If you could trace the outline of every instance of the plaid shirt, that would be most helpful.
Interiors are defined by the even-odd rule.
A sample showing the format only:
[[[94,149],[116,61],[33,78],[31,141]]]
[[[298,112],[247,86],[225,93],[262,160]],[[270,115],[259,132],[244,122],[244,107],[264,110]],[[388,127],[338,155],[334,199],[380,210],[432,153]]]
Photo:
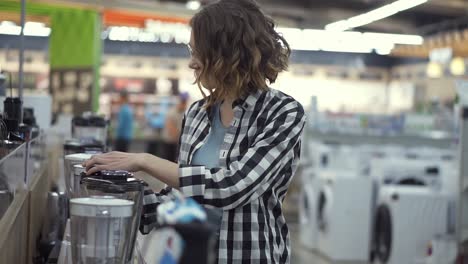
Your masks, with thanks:
[[[202,166],[190,165],[194,154],[204,143],[209,135],[212,116],[211,111],[202,108],[206,100],[198,101],[191,105],[184,117],[182,133],[180,137],[179,169],[180,191],[187,197],[191,197],[202,204],[223,209],[218,248],[218,263],[289,263],[290,257],[289,232],[282,211],[282,203],[298,163],[301,145],[300,140],[305,121],[304,111],[301,105],[291,97],[274,89],[268,91],[252,94],[241,100],[235,101],[233,105],[234,118],[226,133],[219,155],[219,167],[209,169]],[[150,190],[146,190],[144,202],[145,213],[142,221],[141,232],[150,232],[155,220],[155,209],[158,204],[172,198],[170,188],[166,188],[154,195]]]

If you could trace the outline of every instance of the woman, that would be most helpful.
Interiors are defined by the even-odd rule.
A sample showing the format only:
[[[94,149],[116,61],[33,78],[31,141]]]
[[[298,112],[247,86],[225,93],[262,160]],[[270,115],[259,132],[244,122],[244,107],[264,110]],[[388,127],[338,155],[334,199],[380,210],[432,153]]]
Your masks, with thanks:
[[[257,4],[248,0],[222,0],[204,8],[191,19],[192,32],[189,47],[191,53],[190,68],[194,70],[197,83],[205,98],[190,105],[184,116],[178,164],[147,154],[136,154],[113,152],[95,156],[85,164],[89,174],[100,170],[119,169],[134,171],[144,171],[167,184],[167,188],[155,195],[149,194],[145,200],[147,209],[171,197],[171,188],[177,188],[186,196],[194,199],[204,205],[218,208],[222,210],[218,248],[218,263],[289,263],[290,255],[289,233],[282,211],[282,203],[296,168],[300,153],[300,139],[304,124],[304,111],[301,105],[291,97],[268,87],[268,83],[273,83],[279,73],[287,68],[290,49],[285,39],[274,30],[274,23],[261,12]],[[202,86],[208,91],[208,96],[203,93]]]

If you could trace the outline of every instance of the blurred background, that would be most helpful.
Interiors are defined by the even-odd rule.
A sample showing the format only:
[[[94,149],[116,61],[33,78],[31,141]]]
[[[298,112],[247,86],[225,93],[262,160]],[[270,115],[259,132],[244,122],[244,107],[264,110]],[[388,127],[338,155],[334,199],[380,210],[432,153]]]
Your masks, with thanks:
[[[468,27],[468,0],[257,0],[263,10],[277,22],[277,31],[283,34],[293,50],[288,71],[281,74],[272,87],[291,95],[301,103],[307,111],[308,119],[304,134],[302,162],[283,206],[292,232],[293,263],[413,263],[455,263],[456,256],[463,264],[463,242],[468,239],[468,197],[459,160],[463,137],[460,114],[464,113],[462,93],[467,87]],[[190,103],[202,98],[188,65],[189,53],[186,46],[190,37],[189,18],[210,1],[160,0],[29,0],[25,7],[24,42],[20,43],[21,21],[21,1],[0,0],[0,96],[17,95],[19,86],[23,87],[25,105],[29,99],[52,102],[47,107],[35,109],[41,127],[70,133],[60,125],[64,119],[89,111],[102,115],[111,122],[107,141],[117,149],[121,147],[133,152],[145,151],[172,159],[174,139],[167,135],[177,135],[180,122],[178,115]],[[24,73],[19,74],[20,46],[24,46]],[[118,127],[126,122],[131,131]]]

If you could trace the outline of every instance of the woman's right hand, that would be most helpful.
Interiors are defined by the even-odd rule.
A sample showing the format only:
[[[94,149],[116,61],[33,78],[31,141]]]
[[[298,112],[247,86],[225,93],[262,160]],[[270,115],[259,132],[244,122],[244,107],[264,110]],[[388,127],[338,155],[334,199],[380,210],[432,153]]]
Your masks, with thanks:
[[[86,169],[87,176],[88,175],[104,170],[123,170],[131,172],[136,172],[142,170],[142,163],[144,160],[146,153],[131,153],[119,152],[113,151],[108,153],[100,154],[92,156],[92,158],[84,162],[83,165]]]

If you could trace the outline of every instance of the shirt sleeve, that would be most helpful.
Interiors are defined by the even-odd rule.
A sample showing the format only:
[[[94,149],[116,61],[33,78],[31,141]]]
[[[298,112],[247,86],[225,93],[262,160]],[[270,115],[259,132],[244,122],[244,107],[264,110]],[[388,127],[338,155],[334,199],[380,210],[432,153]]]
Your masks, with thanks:
[[[291,161],[299,157],[299,151],[297,151],[305,121],[304,109],[296,102],[291,102],[282,108],[281,112],[271,119],[256,137],[255,141],[240,159],[231,163],[227,169],[221,168],[208,169],[203,166],[179,165],[179,176],[180,190],[185,196],[193,198],[203,204],[211,205],[226,210],[237,208],[257,199],[274,185],[286,184],[291,180],[284,177],[292,177],[284,171],[285,166],[291,166]]]
[[[142,234],[148,234],[157,224],[157,208],[160,204],[175,198],[172,193],[172,187],[167,187],[163,189],[158,193],[154,193],[151,188],[145,186],[143,201],[143,210],[141,216],[140,224],[139,229]]]

